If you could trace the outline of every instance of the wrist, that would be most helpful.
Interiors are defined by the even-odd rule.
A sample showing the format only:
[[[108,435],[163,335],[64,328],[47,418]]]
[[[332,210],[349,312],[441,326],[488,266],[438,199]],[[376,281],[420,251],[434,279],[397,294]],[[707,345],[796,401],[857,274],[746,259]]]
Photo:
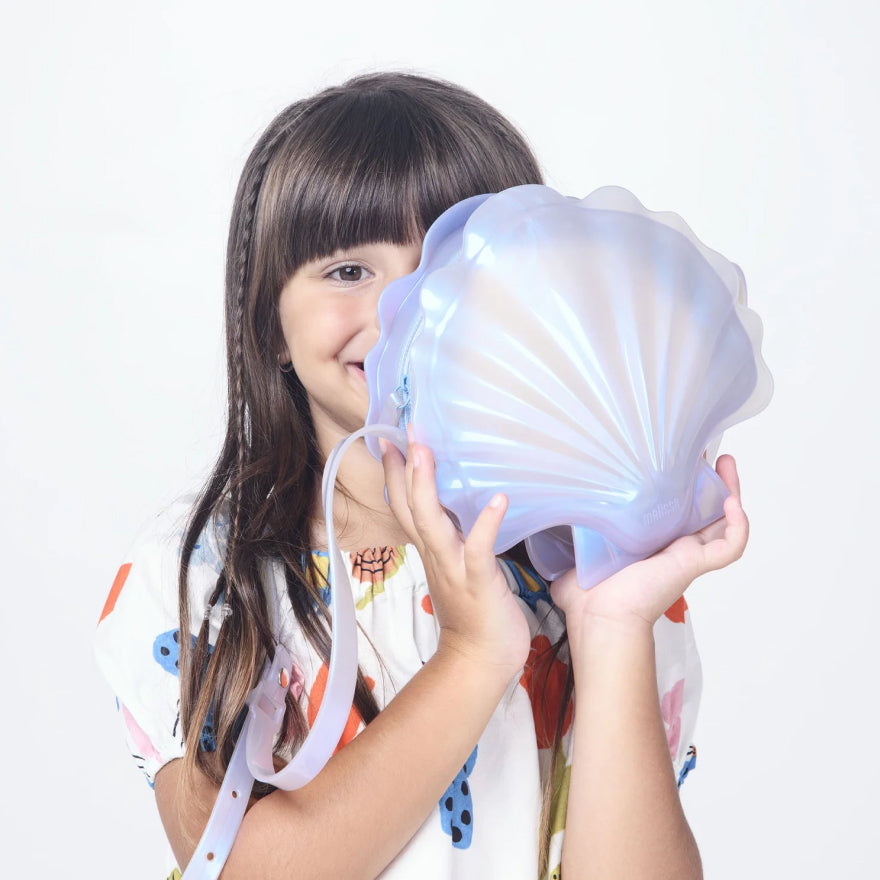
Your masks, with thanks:
[[[567,618],[567,629],[569,645],[573,655],[595,654],[606,655],[611,652],[654,649],[653,625],[644,618],[634,615],[616,617],[586,614],[575,619]]]
[[[438,648],[435,656],[440,664],[449,667],[451,674],[483,679],[487,685],[498,685],[503,690],[514,676],[522,670],[522,663],[516,663],[513,659],[500,656],[498,652],[486,648],[454,631],[442,628],[439,635]]]

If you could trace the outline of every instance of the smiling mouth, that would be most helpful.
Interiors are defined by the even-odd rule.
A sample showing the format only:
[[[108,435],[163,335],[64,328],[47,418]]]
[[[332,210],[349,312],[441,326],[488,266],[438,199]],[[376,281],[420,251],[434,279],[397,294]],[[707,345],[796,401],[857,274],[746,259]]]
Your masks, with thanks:
[[[352,368],[365,380],[364,366],[364,362],[349,362],[348,366]]]

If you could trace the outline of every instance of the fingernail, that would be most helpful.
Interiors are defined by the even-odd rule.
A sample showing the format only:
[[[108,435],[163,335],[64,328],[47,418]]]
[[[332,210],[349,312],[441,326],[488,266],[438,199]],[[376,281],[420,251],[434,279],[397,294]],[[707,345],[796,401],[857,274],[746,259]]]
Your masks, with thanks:
[[[384,437],[378,438],[378,443],[382,456],[384,456],[388,449],[388,444]]]
[[[413,452],[413,464],[414,468],[420,467],[421,462],[421,455],[417,452]]]
[[[504,497],[502,493],[498,493],[491,499],[488,506],[492,508],[496,508],[500,507],[503,503]]]

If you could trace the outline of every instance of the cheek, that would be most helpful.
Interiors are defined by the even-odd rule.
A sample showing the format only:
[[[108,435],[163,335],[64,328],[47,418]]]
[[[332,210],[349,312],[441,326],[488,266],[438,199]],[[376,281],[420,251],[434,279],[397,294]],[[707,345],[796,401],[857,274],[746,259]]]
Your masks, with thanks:
[[[355,311],[344,302],[314,301],[279,304],[279,319],[284,340],[293,359],[307,357],[333,357],[356,331]]]

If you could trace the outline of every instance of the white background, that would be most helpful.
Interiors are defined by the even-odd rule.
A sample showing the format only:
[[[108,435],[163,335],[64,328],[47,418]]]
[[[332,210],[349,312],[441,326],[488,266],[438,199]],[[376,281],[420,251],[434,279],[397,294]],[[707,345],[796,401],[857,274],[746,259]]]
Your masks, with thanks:
[[[527,134],[553,186],[578,197],[612,182],[630,188],[649,209],[679,212],[702,240],[741,265],[765,329],[764,353],[776,380],[776,397],[761,416],[728,432],[722,449],[738,456],[753,536],[745,558],[732,569],[705,578],[688,592],[704,659],[705,693],[698,733],[699,763],[682,794],[711,879],[875,877],[878,812],[878,576],[875,568],[878,483],[878,205],[880,198],[876,3],[757,0],[499,4],[462,0],[363,3],[79,2],[2,4],[0,191],[2,424],[2,818],[4,876],[160,879],[165,847],[150,791],[126,754],[112,696],[93,664],[90,639],[106,594],[135,532],[169,497],[201,480],[219,446],[224,394],[221,313],[224,244],[234,187],[247,153],[265,124],[287,103],[357,72],[389,67],[432,73],[457,81],[492,102]]]

